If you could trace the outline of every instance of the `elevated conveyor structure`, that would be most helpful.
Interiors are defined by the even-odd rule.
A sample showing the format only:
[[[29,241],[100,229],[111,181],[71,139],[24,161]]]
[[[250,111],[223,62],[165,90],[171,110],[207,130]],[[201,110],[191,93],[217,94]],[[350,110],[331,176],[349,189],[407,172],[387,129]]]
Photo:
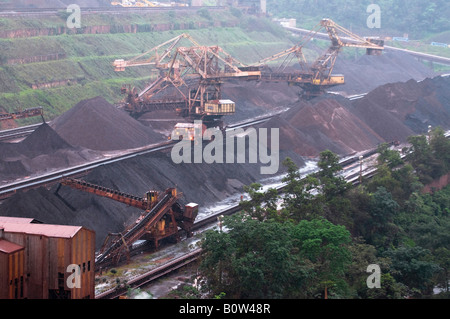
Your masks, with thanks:
[[[198,212],[198,205],[194,203],[190,203],[182,207],[178,201],[181,195],[175,188],[169,188],[161,195],[156,191],[150,191],[146,193],[146,197],[142,198],[122,192],[97,185],[80,180],[70,178],[62,179],[60,184],[68,187],[114,200],[124,204],[144,210],[144,213],[130,226],[120,233],[110,233],[105,240],[99,254],[96,258],[96,267],[107,264],[117,264],[125,254],[129,259],[129,252],[132,245],[138,240],[145,240],[151,242],[155,248],[158,248],[160,241],[164,239],[170,239],[178,241],[180,236],[178,231],[181,229],[185,231],[188,237],[192,234],[191,230]],[[60,191],[58,186],[56,192]]]
[[[318,25],[312,30],[307,32],[300,42],[296,45],[288,49],[261,60],[252,66],[263,68],[271,70],[261,72],[261,81],[275,82],[282,81],[298,86],[303,89],[303,96],[307,98],[314,97],[320,95],[330,88],[345,83],[344,75],[338,74],[333,74],[335,63],[339,53],[346,47],[357,48],[365,48],[368,55],[381,55],[384,49],[384,40],[376,38],[363,38],[340,26],[330,19],[322,19]],[[303,51],[306,45],[318,35],[322,29],[325,29],[331,44],[325,53],[321,54],[316,60],[309,64],[306,60]],[[294,60],[298,60],[299,71],[292,72],[287,72],[286,69]],[[282,62],[274,69],[268,67],[268,63],[279,59]]]
[[[199,44],[188,34],[182,34],[165,42],[130,60],[118,59],[114,61],[113,65],[116,71],[121,72],[129,67],[140,66],[151,66],[159,71],[159,75],[154,82],[145,87],[142,91],[138,92],[135,88],[127,87],[122,87],[122,93],[126,95],[124,109],[133,116],[139,116],[144,113],[156,110],[174,110],[180,115],[190,120],[202,120],[207,127],[222,127],[223,123],[221,118],[226,115],[231,115],[235,113],[234,101],[231,107],[222,108],[221,86],[225,81],[234,79],[249,80],[259,80],[261,73],[257,68],[249,68],[234,58],[218,46],[203,46]],[[189,41],[187,46],[180,45],[185,38]]]
[[[36,108],[24,109],[26,110],[10,113],[0,113],[0,121],[2,121],[20,119],[32,117],[39,116],[43,117],[44,112],[42,107],[34,107]]]

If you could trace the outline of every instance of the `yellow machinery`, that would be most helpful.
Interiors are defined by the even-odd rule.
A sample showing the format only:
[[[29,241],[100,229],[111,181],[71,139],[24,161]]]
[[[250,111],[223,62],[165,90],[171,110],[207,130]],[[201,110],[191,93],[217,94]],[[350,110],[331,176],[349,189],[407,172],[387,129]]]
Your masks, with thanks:
[[[207,127],[223,126],[221,116],[235,114],[235,105],[233,101],[222,102],[221,87],[224,81],[231,79],[274,81],[284,81],[290,84],[299,86],[303,89],[305,98],[320,95],[328,88],[345,83],[344,75],[332,74],[338,53],[345,47],[367,48],[367,54],[379,55],[384,48],[382,40],[361,38],[328,19],[323,19],[300,43],[289,49],[262,60],[252,66],[246,66],[235,59],[218,46],[203,46],[199,44],[188,34],[182,34],[159,45],[130,60],[118,59],[113,62],[116,71],[125,71],[126,67],[137,66],[152,66],[160,72],[158,78],[140,92],[130,87],[122,87],[122,93],[127,95],[124,107],[130,114],[137,116],[143,113],[159,109],[176,111],[180,115],[191,120],[199,119],[203,121]],[[308,65],[302,51],[303,47],[323,28],[327,31],[331,41],[331,45],[326,52],[310,65]],[[276,71],[262,72],[267,66],[267,62],[277,60],[283,58],[283,62]],[[286,68],[295,57],[299,61],[301,71],[296,72],[285,72]],[[189,46],[181,46],[180,42],[186,39],[189,40]]]
[[[335,64],[338,55],[344,47],[365,48],[368,55],[381,55],[384,48],[384,41],[377,39],[365,39],[356,35],[329,19],[323,19],[299,44],[262,60],[253,65],[259,67],[265,67],[267,62],[285,58],[275,72],[270,72],[262,73],[262,80],[269,81],[286,81],[291,84],[299,86],[303,88],[306,97],[317,96],[324,92],[327,88],[338,85],[344,84],[345,80],[343,75],[332,74]],[[318,32],[324,28],[331,39],[331,44],[327,51],[316,59],[312,64],[308,64],[302,51],[305,45],[313,39]],[[294,73],[285,72],[286,68],[296,58],[300,66],[301,71]]]
[[[138,93],[136,89],[123,87],[122,93],[127,94],[125,109],[132,114],[138,115],[147,112],[160,109],[173,110],[183,117],[193,120],[197,119],[201,120],[209,127],[222,127],[221,116],[235,114],[235,105],[233,101],[223,100],[221,96],[221,86],[225,80],[234,79],[259,80],[262,72],[257,68],[249,68],[235,59],[218,46],[203,46],[199,44],[188,34],[182,34],[169,40],[130,60],[119,59],[114,61],[113,65],[116,71],[124,71],[127,67],[136,66],[152,66],[159,71],[159,77]],[[187,39],[190,46],[180,46],[181,41]],[[164,96],[160,93],[164,91]]]
[[[35,107],[37,108],[32,108],[21,111],[10,113],[0,113],[0,121],[6,120],[10,120],[19,119],[37,116],[41,116],[43,118],[44,113],[43,112],[43,108],[41,107]],[[45,123],[44,119],[43,120]]]

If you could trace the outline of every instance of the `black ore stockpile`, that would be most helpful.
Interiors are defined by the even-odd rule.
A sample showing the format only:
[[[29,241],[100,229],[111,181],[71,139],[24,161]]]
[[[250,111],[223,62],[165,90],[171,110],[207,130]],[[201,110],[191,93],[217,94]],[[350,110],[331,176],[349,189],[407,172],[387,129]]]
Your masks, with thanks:
[[[133,118],[125,112],[118,109],[101,97],[97,97],[87,100],[83,100],[66,112],[52,122],[52,126],[58,134],[72,145],[84,147],[89,149],[101,151],[120,150],[141,147],[146,145],[158,143],[164,140],[162,135],[153,131],[150,127],[145,126]]]
[[[89,182],[138,196],[143,196],[148,190],[156,190],[162,192],[171,187],[176,187],[178,191],[182,193],[181,204],[192,202],[198,203],[201,209],[237,193],[243,194],[243,185],[248,185],[262,178],[272,177],[267,175],[260,175],[260,164],[224,164],[192,164],[186,163],[176,164],[172,161],[170,152],[157,152],[125,160],[95,169],[83,179]],[[124,227],[135,221],[142,211],[108,199],[62,186],[56,194],[56,185],[49,190],[42,188],[24,193],[19,193],[8,199],[0,206],[0,216],[33,217],[45,223],[55,224],[78,225],[84,226],[96,232],[96,244],[99,249],[108,232],[116,232],[123,231]],[[298,165],[302,166],[301,158],[295,158]],[[280,173],[283,168],[280,162]]]
[[[21,142],[15,143],[0,143],[0,182],[3,182],[33,174],[46,172],[46,171],[64,168],[82,163],[97,156],[94,152],[72,146],[57,134],[48,124],[44,123],[37,128],[34,132]]]

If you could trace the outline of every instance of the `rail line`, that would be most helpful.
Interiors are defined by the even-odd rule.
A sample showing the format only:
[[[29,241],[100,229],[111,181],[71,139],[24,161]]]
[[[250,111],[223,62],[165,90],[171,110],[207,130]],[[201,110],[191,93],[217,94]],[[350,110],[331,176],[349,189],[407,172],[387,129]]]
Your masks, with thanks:
[[[148,284],[168,274],[194,262],[200,257],[202,252],[201,247],[194,250],[146,273],[137,276],[131,279],[128,283],[129,287],[134,288],[138,288]],[[192,230],[197,231],[216,222],[219,216],[228,216],[238,212],[242,209],[239,204],[237,204],[210,215],[194,223]],[[371,178],[376,175],[377,169],[375,168],[369,168],[367,170],[346,176],[346,180],[354,185],[358,185],[360,181],[360,175],[366,179]],[[97,299],[115,299],[127,293],[127,289],[123,287],[117,287],[99,294],[94,297]],[[354,164],[360,160],[359,156],[354,156],[340,161],[340,163],[344,168]],[[372,149],[362,154],[362,158],[370,157],[376,153],[376,149]],[[279,193],[282,193],[286,185],[285,183],[276,188]],[[135,254],[142,250],[142,246],[136,248],[131,254]],[[450,130],[445,133],[446,138],[450,138]],[[403,159],[407,154],[402,154]]]
[[[195,261],[200,257],[201,253],[201,249],[196,249],[196,250],[173,260],[144,274],[137,276],[133,278],[127,282],[127,287],[117,287],[96,295],[94,299],[115,299],[120,297],[127,293],[129,287],[133,288],[137,288],[147,284],[158,279]]]
[[[56,171],[51,173],[7,184],[0,186],[0,200],[3,200],[13,195],[18,191],[39,187],[45,185],[51,185],[66,177],[78,175],[77,176],[85,175],[90,171],[95,168],[117,162],[123,160],[143,155],[154,152],[165,150],[171,147],[175,142],[170,141],[142,148],[138,150],[131,151],[121,155],[99,160],[65,169]]]
[[[196,261],[200,257],[202,252],[201,248],[194,249],[195,250],[177,258],[148,272],[137,276],[131,279],[127,283],[127,287],[123,287],[119,286],[96,295],[95,299],[115,299],[126,294],[128,290],[127,288],[138,288],[148,284],[164,276]],[[238,212],[243,208],[238,204],[224,209],[195,222],[192,229],[194,231],[198,231],[217,222],[218,217],[232,215]],[[351,157],[342,161],[347,167],[359,161],[359,157]],[[130,254],[131,256],[138,254],[144,250],[145,245],[134,247]],[[365,158],[370,156],[376,153],[376,150],[370,150],[361,155]],[[283,192],[287,184],[282,184],[275,189],[280,193]],[[373,170],[368,170],[370,171],[362,175],[366,177],[370,177],[374,174]],[[358,183],[358,179],[357,179],[351,183]],[[351,180],[354,180],[353,174],[351,178]]]
[[[28,136],[29,135],[34,132],[36,128],[37,128],[42,124],[36,124],[32,125],[26,126],[11,129],[0,131],[0,141],[5,141],[19,138]]]
[[[175,141],[168,141],[153,145],[152,145],[128,151],[119,155],[101,159],[69,168],[56,171],[46,174],[2,185],[0,185],[0,201],[5,199],[13,195],[17,192],[39,187],[44,185],[49,186],[58,183],[62,178],[87,175],[91,170],[101,166],[140,156],[154,152],[163,151],[168,149],[176,143]],[[229,128],[245,127],[258,124],[269,119],[279,113],[261,117],[244,122],[230,125]],[[20,134],[27,134],[23,132]]]

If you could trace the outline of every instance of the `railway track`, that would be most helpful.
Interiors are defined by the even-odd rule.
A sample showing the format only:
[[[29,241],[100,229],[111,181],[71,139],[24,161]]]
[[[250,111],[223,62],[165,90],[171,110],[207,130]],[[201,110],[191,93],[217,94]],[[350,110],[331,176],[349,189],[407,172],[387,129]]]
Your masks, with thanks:
[[[17,128],[0,131],[0,141],[6,141],[15,139],[25,137],[29,135],[34,132],[36,128],[40,126],[42,124],[34,124],[36,125],[31,125]]]
[[[135,277],[128,281],[128,286],[132,288],[138,288],[148,284],[183,267],[196,261],[201,255],[202,249],[198,248],[163,265],[148,272]],[[192,230],[194,231],[198,231],[217,222],[217,221],[220,216],[228,216],[238,212],[242,209],[239,204],[237,204],[210,215],[194,223]],[[347,175],[346,180],[354,185],[360,184],[360,173],[366,179],[374,176],[377,172],[376,168],[369,168],[364,171]],[[95,299],[115,299],[127,293],[127,289],[123,287],[117,287],[96,295]],[[344,169],[353,165],[360,160],[359,156],[353,156],[340,161],[340,163]],[[376,153],[376,149],[372,149],[361,155],[363,159],[370,157]],[[139,246],[131,252],[132,255],[142,252],[144,246]],[[282,184],[276,188],[279,193],[282,193],[286,185]],[[446,131],[445,136],[450,139],[450,131]],[[403,159],[406,155],[402,154]]]
[[[127,287],[116,287],[96,295],[95,299],[115,299],[126,294],[128,292],[128,288],[138,288],[147,285],[156,280],[194,262],[200,258],[202,250],[198,248],[165,264],[160,266],[145,273],[132,278],[127,283]],[[241,210],[241,206],[237,204],[224,209],[195,222],[192,228],[193,231],[200,231],[203,229],[216,223],[219,217],[233,215]],[[360,160],[359,157],[351,157],[340,162],[348,166],[349,166]],[[130,253],[131,256],[139,254],[145,250],[145,244],[134,248]],[[355,174],[358,176],[351,175],[348,180],[354,183],[358,183],[359,174]],[[362,155],[364,159],[376,153],[376,150],[370,150]],[[287,185],[282,184],[275,189],[281,194],[286,186]],[[373,170],[370,170],[362,176],[370,177],[374,174]]]
[[[5,199],[13,195],[19,191],[25,191],[34,188],[44,186],[48,187],[57,183],[62,179],[68,177],[77,177],[84,176],[92,170],[103,165],[107,165],[124,160],[139,156],[145,155],[154,152],[163,151],[172,147],[177,142],[173,141],[168,141],[157,144],[132,150],[121,154],[98,160],[84,164],[52,172],[47,174],[41,175],[2,185],[0,185],[0,201]],[[229,126],[229,128],[247,127],[267,121],[278,113],[275,114],[261,117]],[[18,135],[13,135],[9,129],[5,137],[11,138],[12,137],[17,138],[19,135],[30,134],[31,129],[29,127],[19,131]]]
[[[13,195],[17,192],[43,186],[49,186],[57,183],[62,179],[68,177],[81,176],[85,175],[91,170],[101,166],[111,164],[123,160],[143,155],[168,149],[174,144],[173,140],[155,145],[146,147],[109,158],[99,160],[57,171],[46,174],[7,184],[0,186],[0,200],[3,200]]]
[[[126,294],[129,287],[133,288],[137,288],[143,286],[187,265],[197,260],[201,254],[201,249],[197,249],[185,255],[175,259],[167,263],[160,267],[154,269],[144,274],[135,277],[128,281],[126,287],[122,286],[109,290],[95,296],[95,299],[115,299]]]

